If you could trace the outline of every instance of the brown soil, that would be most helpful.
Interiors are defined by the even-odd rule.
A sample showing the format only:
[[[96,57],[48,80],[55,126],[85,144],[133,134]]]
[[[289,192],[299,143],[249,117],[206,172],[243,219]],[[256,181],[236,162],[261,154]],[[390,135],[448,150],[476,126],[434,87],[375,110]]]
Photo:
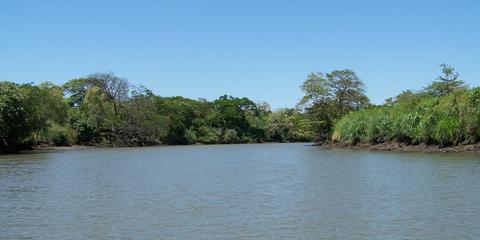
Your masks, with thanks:
[[[480,153],[480,143],[474,144],[469,144],[459,145],[447,147],[443,147],[436,145],[429,145],[425,144],[411,145],[402,143],[392,142],[385,142],[387,143],[369,144],[364,144],[364,143],[353,145],[346,145],[337,143],[333,143],[325,144],[324,147],[335,148],[339,148],[362,149],[370,150],[391,151],[419,152],[469,152]]]

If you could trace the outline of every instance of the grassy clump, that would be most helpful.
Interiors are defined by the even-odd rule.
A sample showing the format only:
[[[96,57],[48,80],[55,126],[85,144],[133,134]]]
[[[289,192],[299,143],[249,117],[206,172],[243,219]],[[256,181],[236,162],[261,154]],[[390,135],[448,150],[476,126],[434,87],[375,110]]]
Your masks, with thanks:
[[[381,106],[377,106],[349,113],[335,123],[332,140],[344,144],[373,143],[380,143],[392,141],[410,144],[434,144],[444,146],[457,145],[461,143],[477,143],[480,139],[480,87],[470,89],[462,89],[443,95],[436,95],[423,92],[419,93],[406,92],[400,95],[396,99]]]

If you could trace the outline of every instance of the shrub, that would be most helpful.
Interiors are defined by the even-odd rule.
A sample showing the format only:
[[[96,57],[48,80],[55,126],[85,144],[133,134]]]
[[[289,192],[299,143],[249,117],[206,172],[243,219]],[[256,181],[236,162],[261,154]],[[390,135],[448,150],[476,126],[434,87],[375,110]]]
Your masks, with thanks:
[[[480,88],[474,88],[469,90],[461,89],[445,95],[437,96],[421,93],[415,94],[411,93],[402,95],[394,103],[349,113],[335,123],[332,140],[345,144],[356,144],[360,142],[380,143],[392,140],[409,144],[417,144],[422,143],[446,146],[458,144],[463,142],[474,143],[480,141]]]
[[[220,129],[210,127],[206,126],[201,126],[197,131],[197,141],[201,143],[209,144],[218,143],[220,138],[221,133]]]
[[[223,139],[222,143],[235,143],[239,141],[239,139],[237,133],[234,129],[226,129],[223,133]],[[251,139],[248,139],[244,141],[248,141]]]
[[[47,141],[53,143],[58,146],[69,146],[75,143],[76,136],[74,131],[71,128],[63,126],[57,124],[53,124],[49,129],[48,132],[47,137],[48,135]]]

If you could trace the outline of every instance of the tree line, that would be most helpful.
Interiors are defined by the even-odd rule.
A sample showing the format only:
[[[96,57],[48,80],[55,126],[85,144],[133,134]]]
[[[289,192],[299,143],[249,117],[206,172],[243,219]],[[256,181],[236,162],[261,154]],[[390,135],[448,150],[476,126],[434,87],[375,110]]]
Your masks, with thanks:
[[[112,146],[140,146],[162,144],[196,144],[277,142],[310,141],[315,140],[315,134],[312,130],[313,121],[309,116],[294,108],[272,111],[267,103],[256,103],[245,97],[241,98],[224,95],[212,101],[201,99],[195,100],[182,97],[163,97],[155,95],[152,91],[142,86],[136,87],[129,83],[127,79],[119,77],[112,73],[97,73],[71,80],[60,86],[49,82],[38,84],[18,84],[6,81],[0,82],[0,152],[13,152],[39,145],[49,145],[66,146],[74,144]]]
[[[213,100],[158,96],[143,86],[133,86],[127,79],[119,77],[112,73],[96,73],[58,85],[48,82],[37,84],[18,84],[6,81],[0,82],[0,152],[13,152],[37,145],[51,145],[66,146],[74,144],[112,146],[141,146],[163,144],[213,144],[314,141],[320,143],[338,142],[342,144],[373,143],[395,141],[415,144],[419,143],[436,144],[445,146],[469,142],[478,142],[480,138],[480,88],[468,88],[451,65],[442,64],[442,75],[421,91],[406,91],[380,105],[372,105],[365,93],[365,85],[355,72],[349,69],[335,70],[328,73],[318,72],[309,74],[300,88],[304,94],[295,108],[286,108],[273,111],[266,102],[255,102],[245,97],[241,98],[225,95]]]
[[[420,91],[405,91],[393,98],[388,98],[382,106],[371,106],[355,112],[351,112],[336,122],[332,138],[335,142],[345,145],[354,145],[359,143],[370,144],[375,144],[389,142],[395,142],[409,144],[417,144],[438,145],[444,147],[463,144],[474,144],[480,142],[480,87],[471,88],[466,85],[454,68],[442,63],[442,75]]]

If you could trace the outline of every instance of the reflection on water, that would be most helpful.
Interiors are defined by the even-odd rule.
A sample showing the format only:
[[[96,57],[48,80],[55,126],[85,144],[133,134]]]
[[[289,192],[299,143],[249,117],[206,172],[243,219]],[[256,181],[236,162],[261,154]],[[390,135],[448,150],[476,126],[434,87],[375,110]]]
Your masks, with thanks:
[[[330,150],[298,144],[261,144],[251,145],[171,146],[140,148],[102,149],[85,149],[0,156],[0,239],[245,239],[480,239],[480,163],[479,154],[425,154]]]

